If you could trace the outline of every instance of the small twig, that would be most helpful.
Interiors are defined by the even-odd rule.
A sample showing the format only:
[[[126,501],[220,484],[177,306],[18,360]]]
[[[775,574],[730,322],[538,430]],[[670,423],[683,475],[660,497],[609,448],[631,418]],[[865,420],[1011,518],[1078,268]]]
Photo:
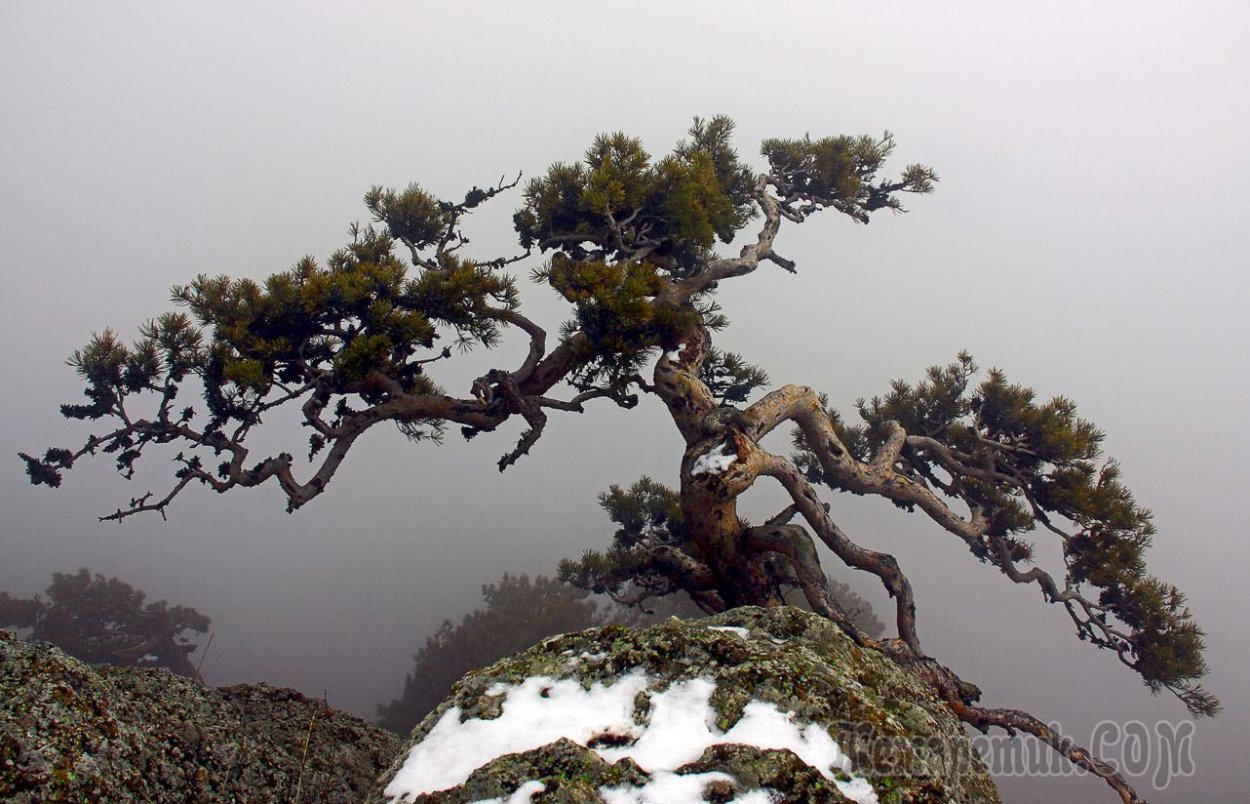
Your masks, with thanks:
[[[303,749],[295,794],[293,801],[297,804],[300,800],[302,788],[302,780],[307,759],[309,747],[316,717],[315,709],[310,716]]]
[[[203,649],[199,660],[195,669],[195,680],[203,686],[206,686],[201,672],[204,661],[211,646],[215,632],[211,632],[209,636],[208,640]]]

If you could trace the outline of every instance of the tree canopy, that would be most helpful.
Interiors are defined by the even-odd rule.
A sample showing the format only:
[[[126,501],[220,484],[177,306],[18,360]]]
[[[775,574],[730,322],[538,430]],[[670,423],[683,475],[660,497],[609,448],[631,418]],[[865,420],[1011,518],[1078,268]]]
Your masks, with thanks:
[[[145,593],[116,578],[108,578],[84,568],[75,573],[55,573],[46,591],[47,597],[17,598],[0,591],[0,627],[9,627],[24,633],[30,639],[53,643],[72,656],[87,662],[139,667],[163,667],[179,675],[194,678],[199,676],[189,657],[199,646],[193,641],[195,635],[206,633],[210,625],[210,619],[189,606],[169,606],[164,600],[145,604]]]
[[[169,445],[177,467],[167,491],[141,493],[106,519],[165,509],[191,484],[224,492],[274,481],[294,511],[323,493],[360,434],[387,421],[413,441],[441,439],[449,423],[471,438],[519,416],[528,426],[498,463],[505,470],[536,446],[553,412],[584,412],[595,399],[633,408],[644,395],[663,402],[686,446],[673,491],[637,487],[643,503],[664,508],[664,522],[641,520],[623,506],[613,549],[564,566],[566,578],[619,594],[686,592],[708,610],[783,603],[786,586],[797,587],[810,607],[924,677],[967,723],[1030,732],[1112,785],[1125,801],[1140,800],[1117,773],[1027,713],[976,706],[980,692],[922,650],[911,583],[894,556],[864,546],[842,531],[819,489],[882,497],[952,533],[976,558],[1067,611],[1080,638],[1112,652],[1154,691],[1170,690],[1198,716],[1215,714],[1218,702],[1201,688],[1203,636],[1178,589],[1147,573],[1143,554],[1155,532],[1150,514],[1123,484],[1118,464],[1102,455],[1103,433],[1063,397],[1045,400],[996,369],[981,377],[970,355],[860,403],[852,425],[811,387],[790,385],[768,390],[765,371],[712,346],[714,333],[729,324],[714,298],[720,283],[753,276],[767,263],[793,273],[798,266],[774,249],[779,230],[830,209],[862,224],[883,210],[901,212],[903,194],[929,194],[939,177],[922,164],[885,176],[893,135],[768,139],[761,146],[762,167],[751,166],[734,151],[729,118],[699,119],[672,152],[656,159],[634,138],[618,133],[599,136],[578,162],[557,164],[525,184],[513,219],[520,250],[510,256],[468,257],[462,223],[475,209],[521,182],[501,182],[448,201],[414,184],[402,190],[374,186],[364,198],[373,223],[350,227],[350,241],[322,264],[310,257],[263,280],[201,276],[172,292],[181,310],[148,321],[130,346],[110,330],[97,335],[70,360],[86,384],[86,403],[63,405],[64,415],[101,425],[82,445],[24,456],[32,482],[53,485],[84,455],[107,452],[127,478],[143,455]],[[861,630],[835,600],[816,547],[820,542],[848,567],[876,575],[895,601],[895,638],[878,640]],[[518,365],[490,369],[462,397],[437,383],[439,364],[466,350],[492,347],[514,332],[529,344]],[[521,312],[518,284],[507,268],[537,251],[541,256],[531,276],[569,303],[569,315],[556,338]],[[310,433],[305,446],[254,457],[249,438],[271,409],[294,408]],[[753,525],[738,515],[737,499],[765,477],[781,485],[791,502],[762,525]],[[1055,540],[1064,558],[1058,575],[1033,561],[1033,540]],[[760,442],[779,427],[793,430],[794,453],[777,455]]]

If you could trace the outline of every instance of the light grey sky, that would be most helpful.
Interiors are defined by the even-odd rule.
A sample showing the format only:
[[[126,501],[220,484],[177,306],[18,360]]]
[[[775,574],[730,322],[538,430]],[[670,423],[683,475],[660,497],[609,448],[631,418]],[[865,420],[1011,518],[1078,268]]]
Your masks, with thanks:
[[[739,151],[753,160],[762,137],[895,131],[898,166],[923,160],[943,177],[936,194],[912,201],[912,213],[859,226],[828,216],[783,229],[777,248],[800,264],[797,278],[772,269],[725,285],[721,298],[734,324],[717,344],[742,351],[774,378],[823,388],[842,409],[965,349],[1046,395],[1066,394],[1109,433],[1106,446],[1160,526],[1151,569],[1186,590],[1209,638],[1210,688],[1225,699],[1226,714],[1195,731],[1196,774],[1155,792],[1148,778],[1134,780],[1152,802],[1211,800],[1244,787],[1244,736],[1250,724],[1244,620],[1250,563],[1243,413],[1247,400],[1246,252],[1250,75],[1244,54],[1250,14],[1242,3],[789,3],[637,3],[611,11],[587,3],[10,3],[0,4],[0,377],[0,589],[26,595],[43,589],[53,573],[85,565],[212,616],[217,634],[205,670],[215,684],[262,680],[295,687],[366,715],[399,692],[413,652],[443,617],[459,618],[503,571],[550,571],[556,561],[611,538],[594,494],[645,473],[673,483],[682,449],[658,402],[554,419],[534,453],[502,477],[493,466],[517,429],[436,450],[378,431],[355,450],[328,494],[289,517],[276,490],[185,494],[169,515],[103,526],[94,519],[167,477],[158,465],[125,484],[103,459],[72,471],[59,492],[27,486],[16,452],[75,443],[86,431],[56,413],[81,390],[63,358],[106,325],[132,339],[138,321],[169,309],[168,288],[201,272],[261,277],[340,246],[369,185],[417,182],[444,196],[579,157],[598,131],[626,130],[661,155],[684,134],[692,116],[725,113],[737,120]],[[1086,741],[1101,720],[1185,721],[1181,704],[1150,693],[1112,657],[1076,642],[1065,615],[972,560],[954,538],[879,501],[832,497],[837,518],[859,541],[894,552],[915,583],[925,645],[986,691],[986,704],[1024,707]],[[1108,800],[1098,781],[1003,780],[1007,801]],[[509,253],[516,192],[487,205],[472,224],[481,256]],[[528,286],[524,309],[554,329],[564,312],[548,290]],[[486,354],[445,382],[457,392],[493,361]],[[748,508],[766,517],[781,497],[765,492]]]

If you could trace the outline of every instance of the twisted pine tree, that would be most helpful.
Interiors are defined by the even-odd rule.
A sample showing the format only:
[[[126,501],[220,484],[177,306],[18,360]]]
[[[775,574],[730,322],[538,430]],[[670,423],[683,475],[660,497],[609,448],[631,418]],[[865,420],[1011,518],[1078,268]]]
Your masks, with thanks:
[[[938,178],[930,168],[912,164],[894,179],[881,176],[895,142],[891,136],[770,139],[762,144],[763,173],[742,162],[731,145],[730,119],[696,120],[687,140],[658,160],[624,134],[599,136],[579,163],[557,164],[527,184],[514,223],[523,254],[487,260],[466,257],[461,223],[474,209],[520,182],[471,189],[460,201],[441,200],[418,186],[371,189],[364,198],[375,224],[350,227],[351,241],[322,265],[309,258],[262,281],[200,276],[172,293],[183,310],[146,323],[133,346],[106,330],[70,359],[86,384],[86,403],[62,407],[64,415],[102,425],[80,447],[24,456],[32,481],[55,486],[81,457],[106,451],[127,478],[143,455],[168,445],[178,466],[169,489],[140,495],[105,519],[164,510],[190,485],[223,492],[273,481],[294,511],[323,492],[361,433],[388,422],[412,440],[438,439],[449,422],[471,437],[519,416],[528,426],[498,464],[505,469],[534,447],[553,412],[581,412],[596,399],[632,408],[643,393],[664,403],[685,446],[670,524],[617,536],[619,549],[565,567],[566,576],[614,590],[686,590],[707,609],[781,604],[787,583],[800,589],[810,607],[927,680],[966,723],[1032,733],[1110,784],[1126,802],[1141,800],[1114,770],[1025,712],[977,706],[979,691],[923,652],[911,584],[894,557],[859,544],[839,528],[819,489],[879,496],[924,515],[1013,582],[1033,586],[1070,616],[1079,637],[1115,654],[1153,689],[1173,691],[1197,716],[1213,715],[1219,704],[1195,682],[1204,674],[1202,635],[1178,590],[1146,573],[1143,556],[1153,534],[1150,513],[1138,505],[1101,449],[1102,434],[1064,398],[1043,401],[996,370],[979,380],[970,356],[860,405],[857,424],[845,422],[812,387],[785,386],[760,395],[764,372],[712,348],[712,334],[727,324],[713,298],[720,282],[749,280],[766,262],[791,273],[796,265],[774,250],[779,229],[830,209],[864,224],[879,210],[900,211],[902,194],[928,194]],[[845,565],[876,575],[895,601],[896,638],[873,640],[835,602],[815,544],[822,543]],[[460,349],[494,346],[509,328],[529,341],[520,364],[487,371],[464,397],[437,385],[438,366]],[[572,312],[557,338],[520,312],[517,285],[505,268],[536,250],[546,256],[532,276],[564,297]],[[305,448],[254,457],[248,439],[270,410],[291,407],[311,431]],[[792,502],[763,525],[749,525],[736,511],[740,496],[765,477],[782,485]],[[1057,539],[1065,561],[1058,576],[1030,562],[1030,539]],[[794,430],[795,452],[787,457],[760,446],[779,427]],[[736,238],[747,243],[732,257],[715,248]],[[185,404],[185,384],[202,392]]]

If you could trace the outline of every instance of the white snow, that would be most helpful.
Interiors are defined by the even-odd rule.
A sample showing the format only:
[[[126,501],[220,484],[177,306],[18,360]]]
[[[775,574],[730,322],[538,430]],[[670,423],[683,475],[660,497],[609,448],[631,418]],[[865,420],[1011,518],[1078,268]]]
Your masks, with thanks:
[[[723,443],[698,458],[691,469],[691,475],[695,476],[705,473],[718,474],[723,472],[739,458],[736,454],[728,453],[729,443]]]
[[[507,696],[500,717],[493,719],[470,719],[460,723],[461,710],[457,707],[450,708],[425,738],[411,750],[404,764],[385,789],[384,795],[410,801],[422,793],[441,790],[461,784],[472,771],[498,756],[535,749],[564,737],[584,745],[594,736],[617,724],[632,726],[634,696],[645,689],[648,680],[641,672],[622,676],[611,688],[597,683],[587,690],[574,680],[556,680],[538,676],[528,678],[519,686],[494,685],[487,694]]]
[[[733,804],[776,804],[784,799],[784,794],[779,791],[775,791],[768,788],[762,788],[750,791],[733,799]]]
[[[658,772],[642,787],[627,786],[608,788],[600,788],[599,793],[607,804],[673,804],[677,802],[700,802],[704,800],[702,793],[708,784],[718,781],[732,782],[732,777],[722,772],[712,772],[696,774],[679,775],[669,772]],[[737,797],[734,802],[744,802],[745,798]]]
[[[545,785],[538,781],[532,780],[524,783],[507,798],[498,798],[476,800],[470,804],[531,804],[533,796],[545,791]]]
[[[664,358],[672,362],[676,362],[679,360],[681,352],[686,348],[686,343],[679,343],[675,349],[664,354]]]
[[[749,635],[748,629],[744,627],[728,626],[709,626],[707,630],[713,630],[727,632],[735,634],[743,639],[747,639]]]
[[[596,682],[587,689],[576,679],[527,678],[521,685],[496,684],[487,694],[505,696],[500,716],[491,720],[473,719],[460,723],[460,708],[450,708],[421,743],[415,745],[383,794],[392,800],[411,801],[418,795],[462,784],[472,771],[500,755],[535,749],[563,737],[585,745],[598,735],[610,734],[634,739],[631,745],[595,747],[595,751],[611,763],[629,756],[653,777],[645,787],[604,788],[601,792],[611,804],[681,804],[700,801],[704,785],[724,775],[702,774],[701,780],[671,772],[699,758],[707,747],[723,743],[749,744],[762,748],[789,749],[828,778],[848,797],[862,804],[878,804],[874,790],[865,779],[838,780],[834,772],[850,773],[851,763],[824,729],[817,725],[795,723],[794,713],[781,711],[773,704],[757,701],[748,702],[738,723],[723,733],[715,725],[717,715],[709,703],[716,684],[701,677],[672,684],[667,690],[651,694],[649,723],[634,722],[635,698],[647,689],[649,678],[636,670],[608,686]],[[764,804],[771,799],[765,794],[752,798],[738,798],[743,803]],[[526,800],[509,798],[505,804],[525,804]]]

